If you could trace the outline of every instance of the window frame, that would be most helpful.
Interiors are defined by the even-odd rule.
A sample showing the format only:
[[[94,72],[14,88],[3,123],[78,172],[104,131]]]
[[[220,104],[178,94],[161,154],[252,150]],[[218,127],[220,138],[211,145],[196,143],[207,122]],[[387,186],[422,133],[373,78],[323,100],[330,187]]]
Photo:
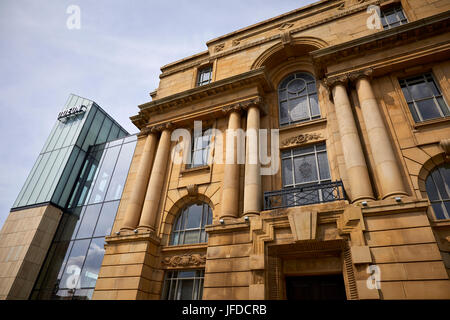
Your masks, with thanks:
[[[319,102],[319,98],[316,77],[311,73],[307,71],[296,71],[290,73],[283,77],[278,86],[277,90],[279,123],[279,127],[282,128],[297,124],[316,120],[322,118],[320,106]],[[301,98],[306,97],[307,102],[307,106],[306,110],[309,116],[310,117],[298,120],[292,121],[291,117],[289,113],[289,102],[295,99]],[[297,92],[295,97],[289,97],[288,92],[288,87],[290,83],[297,79],[302,79],[306,83],[305,87],[306,95],[301,95]],[[308,87],[312,82],[298,76],[303,74],[312,77],[314,81],[314,85],[315,89],[314,92],[310,93]],[[310,98],[315,95],[316,97],[317,106],[318,110],[318,114],[313,116],[312,113],[312,108]],[[288,121],[282,123],[282,103],[286,103],[286,112],[288,115]],[[283,89],[281,86],[290,76],[294,76],[294,78],[287,82]],[[286,90],[286,97],[282,99],[281,92]]]
[[[206,226],[212,223],[213,215],[211,207],[207,203],[201,202],[203,203],[198,203],[190,204],[181,209],[174,220],[171,230],[169,241],[169,246],[193,245],[200,244],[206,244],[208,240],[208,235],[205,230],[205,226]],[[199,225],[194,228],[187,228],[188,221],[189,209],[196,205],[202,205],[202,210]],[[198,235],[197,236],[199,241],[191,243],[186,243],[186,232],[197,231]],[[176,229],[178,224],[180,220],[180,229]],[[205,214],[205,209],[207,211]],[[202,242],[203,238],[205,240]]]
[[[332,181],[330,164],[329,163],[328,154],[325,141],[303,146],[296,147],[284,150],[283,149],[280,156],[281,158],[281,177],[282,189],[286,189],[299,187],[304,186],[319,184]],[[301,183],[297,183],[295,178],[294,161],[295,158],[300,158],[309,155],[314,155],[315,163],[316,174],[318,179],[314,181],[310,181]],[[319,160],[318,155],[320,153],[325,153],[326,155],[329,177],[323,180],[320,174]],[[285,185],[284,181],[285,181],[284,177],[283,160],[288,160],[286,159],[291,159],[291,164],[292,184]],[[294,152],[296,150],[309,147],[314,147],[314,151],[295,155]],[[283,152],[287,152],[285,151],[290,151],[290,156],[283,156]],[[324,150],[317,150],[317,146],[324,146]]]
[[[386,6],[387,7],[382,7],[380,11],[380,19],[383,29],[384,30],[388,30],[405,24],[409,23],[409,20],[401,3],[395,3],[397,4]],[[397,18],[401,18],[398,15],[399,12],[403,13],[404,19],[399,19],[394,22],[394,24],[399,23],[398,25],[393,26],[387,21],[386,17],[392,13],[393,12],[395,12]]]
[[[213,65],[211,64],[209,65],[203,66],[197,69],[197,73],[196,77],[195,82],[196,87],[198,87],[209,84],[212,82],[213,72]],[[202,76],[205,74],[209,74],[209,79],[205,80],[202,80]]]
[[[425,181],[425,188],[426,194],[430,203],[434,216],[437,221],[450,220],[450,210],[447,209],[444,203],[450,203],[450,181],[446,181],[444,177],[441,172],[441,168],[446,169],[448,166],[450,171],[450,163],[444,163],[438,166],[437,166],[431,170]],[[444,184],[444,188],[447,193],[447,198],[443,198],[440,188],[440,184],[436,183],[435,179],[433,175],[436,171],[442,180]],[[430,180],[433,185],[435,190],[438,198],[437,200],[431,200],[430,193],[431,192],[428,188],[428,183]],[[433,204],[440,205],[444,218],[438,218],[434,209]]]
[[[179,284],[184,280],[194,280],[194,285],[192,291],[191,300],[202,300],[203,294],[204,283],[204,279],[205,269],[184,269],[182,270],[167,270],[164,276],[163,289],[161,295],[161,299],[166,300],[181,300],[179,298],[181,293]],[[180,272],[195,272],[194,277],[180,277]],[[173,299],[171,299],[172,293],[172,289],[174,290]]]
[[[210,155],[212,139],[213,135],[212,131],[213,127],[208,127],[203,130],[201,135],[202,141],[206,137],[205,132],[210,131],[209,138],[209,142],[207,147],[205,147],[197,148],[196,144],[197,140],[201,136],[197,137],[195,137],[193,129],[191,132],[191,146],[190,151],[191,159],[190,163],[185,163],[184,168],[184,170],[189,170],[198,168],[202,168],[206,166],[209,166],[210,162],[209,155]],[[202,163],[200,164],[194,164],[194,158],[195,152],[199,152],[197,151],[201,151],[202,157]],[[206,155],[206,160],[205,158]]]
[[[436,79],[432,71],[422,72],[422,73],[400,78],[401,77],[397,78],[397,82],[404,100],[406,103],[407,110],[408,110],[413,122],[413,124],[418,125],[425,123],[429,121],[434,121],[442,119],[450,118],[450,110],[449,106],[440,86],[440,83]],[[412,80],[421,77],[423,81],[419,83],[425,83],[428,89],[432,95],[424,98],[418,99],[414,98],[410,89],[411,85],[407,82]],[[417,105],[418,102],[429,101],[432,100],[436,109],[440,115],[440,117],[432,118],[424,120],[423,116],[420,111]],[[448,115],[445,115],[445,113],[438,101],[438,98],[442,99],[443,102],[447,108]],[[430,79],[438,91],[439,95],[435,95],[430,87]],[[411,99],[410,101],[406,95],[405,96],[404,87]],[[413,110],[411,110],[410,104],[412,104]]]

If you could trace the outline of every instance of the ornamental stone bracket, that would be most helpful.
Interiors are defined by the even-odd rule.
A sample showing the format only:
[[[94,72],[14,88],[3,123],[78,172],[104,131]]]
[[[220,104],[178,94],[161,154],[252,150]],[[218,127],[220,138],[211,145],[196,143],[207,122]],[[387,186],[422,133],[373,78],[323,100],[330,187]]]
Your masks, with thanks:
[[[293,237],[295,242],[299,241],[310,240],[316,240],[317,233],[318,215],[317,211],[308,211],[298,210],[289,212],[288,217],[291,230]]]
[[[308,141],[321,139],[322,138],[321,134],[313,133],[311,134],[307,133],[305,134],[300,134],[296,136],[292,137],[286,139],[281,142],[281,148],[285,148],[293,146],[298,146],[307,143]]]
[[[354,206],[348,206],[344,211],[340,218],[337,221],[337,226],[339,235],[349,235],[351,242],[351,246],[365,246],[365,239],[363,233],[366,230],[361,208]]]
[[[163,257],[162,264],[164,266],[176,268],[189,267],[204,267],[206,262],[206,254],[192,253],[194,254],[187,254],[169,256],[164,258]]]

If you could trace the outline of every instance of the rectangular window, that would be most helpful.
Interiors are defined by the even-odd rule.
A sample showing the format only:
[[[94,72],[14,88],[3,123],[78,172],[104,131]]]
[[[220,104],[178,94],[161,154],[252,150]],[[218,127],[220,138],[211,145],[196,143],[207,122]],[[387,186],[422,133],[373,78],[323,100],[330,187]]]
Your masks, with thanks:
[[[433,77],[432,73],[426,73],[421,75],[399,80],[403,93],[415,122],[422,122],[428,120],[450,116],[449,108],[443,97],[440,89]]]
[[[282,152],[281,159],[282,157],[282,164],[283,186],[284,188],[301,186],[301,185],[314,184],[330,181],[330,174],[325,143],[321,143],[316,145],[292,149]]]
[[[396,6],[383,9],[382,8],[381,15],[381,22],[385,30],[399,26],[408,23],[408,21],[400,4]]]
[[[169,271],[166,273],[162,298],[166,300],[201,300],[202,298],[204,275],[204,270],[178,270],[176,271]]]
[[[200,86],[208,84],[212,81],[212,66],[208,66],[198,70],[197,82],[197,86]]]
[[[208,165],[209,152],[210,148],[211,134],[210,134],[212,128],[208,128],[202,131],[202,135],[197,137],[192,133],[191,150],[191,164],[186,164],[186,168],[193,168]]]

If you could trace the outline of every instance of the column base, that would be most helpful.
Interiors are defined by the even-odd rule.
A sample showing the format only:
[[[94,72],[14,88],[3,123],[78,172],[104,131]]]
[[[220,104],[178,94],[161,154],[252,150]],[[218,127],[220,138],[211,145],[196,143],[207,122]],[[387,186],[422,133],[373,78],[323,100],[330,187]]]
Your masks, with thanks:
[[[355,204],[356,204],[360,203],[364,201],[375,201],[377,200],[373,197],[369,197],[365,196],[363,197],[359,197],[355,199],[350,203]]]
[[[395,192],[391,192],[387,194],[382,197],[383,200],[389,198],[393,198],[403,196],[410,196],[404,191],[393,191]]]

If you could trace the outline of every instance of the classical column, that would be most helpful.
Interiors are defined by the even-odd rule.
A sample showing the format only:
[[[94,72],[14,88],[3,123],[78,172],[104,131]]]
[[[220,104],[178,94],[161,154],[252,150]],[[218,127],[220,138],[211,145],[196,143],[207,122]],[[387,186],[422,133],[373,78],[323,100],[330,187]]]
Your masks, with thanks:
[[[122,230],[134,230],[138,225],[143,205],[151,171],[157,143],[157,137],[155,133],[149,133],[146,137],[143,151],[139,162],[139,166],[137,171],[135,180],[130,197],[128,201],[122,228]]]
[[[356,87],[361,109],[365,124],[375,166],[376,173],[381,186],[381,194],[382,198],[393,197],[407,194],[403,182],[402,176],[399,169],[392,145],[379,108],[378,104],[376,100],[367,74],[361,73],[356,76]]]
[[[259,157],[259,140],[260,118],[260,111],[258,105],[252,105],[248,108],[247,119],[246,155],[245,172],[244,199],[244,215],[255,214],[259,214],[261,210],[261,181]]]
[[[240,110],[234,109],[229,113],[228,124],[228,128],[226,138],[227,151],[231,143],[233,143],[234,156],[231,160],[227,154],[224,170],[222,194],[221,204],[222,206],[220,218],[229,217],[238,217],[239,199],[239,171],[240,167],[238,163],[238,141],[239,137],[233,134],[240,128],[241,120]]]
[[[354,202],[374,199],[366,163],[352,111],[350,103],[344,83],[345,79],[327,79],[328,85],[332,87],[332,92],[343,151],[345,164],[348,178],[351,189],[351,201]]]
[[[142,212],[139,224],[139,228],[154,230],[157,229],[155,225],[164,182],[165,178],[166,168],[169,161],[171,140],[171,131],[166,127],[162,131],[155,158],[145,198]]]

